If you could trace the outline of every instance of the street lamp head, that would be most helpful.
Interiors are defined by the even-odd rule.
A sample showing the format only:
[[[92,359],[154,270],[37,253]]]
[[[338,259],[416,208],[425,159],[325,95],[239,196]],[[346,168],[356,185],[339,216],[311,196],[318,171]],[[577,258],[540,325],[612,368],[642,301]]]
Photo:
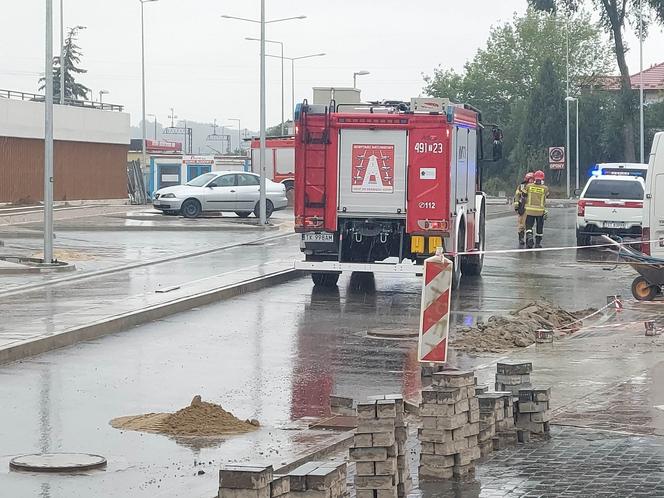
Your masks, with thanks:
[[[102,94],[108,94],[111,93],[107,90],[100,90],[99,93]]]
[[[159,1],[157,0],[138,0],[142,3],[149,3]]]
[[[299,16],[295,17],[295,19],[305,19],[308,17],[304,15]]]
[[[565,98],[565,101],[570,102],[574,102],[578,100],[578,99],[574,97],[569,96]]]
[[[358,72],[353,73],[355,74],[353,75],[357,75],[361,76],[370,74],[370,72],[365,70],[362,70]]]

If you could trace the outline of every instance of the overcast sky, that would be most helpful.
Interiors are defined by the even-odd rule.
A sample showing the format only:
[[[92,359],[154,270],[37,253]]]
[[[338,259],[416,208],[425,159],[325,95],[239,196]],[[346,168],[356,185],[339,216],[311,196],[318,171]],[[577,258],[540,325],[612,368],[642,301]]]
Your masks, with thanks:
[[[267,19],[306,15],[307,19],[267,25],[267,38],[284,42],[286,56],[294,57],[323,52],[326,56],[296,62],[295,88],[296,100],[311,98],[312,86],[352,86],[353,71],[368,70],[370,75],[357,78],[364,100],[418,96],[423,88],[422,73],[430,73],[437,64],[458,69],[485,43],[490,26],[511,19],[513,13],[525,11],[526,0],[471,0],[457,1],[425,0],[267,0]],[[145,5],[147,93],[147,112],[157,115],[159,122],[166,123],[172,106],[179,117],[202,122],[229,123],[228,118],[241,118],[243,128],[257,129],[259,122],[259,44],[243,38],[260,36],[259,24],[222,19],[222,14],[259,19],[260,0],[160,0]],[[90,71],[79,80],[93,89],[96,100],[100,89],[108,90],[105,101],[121,104],[130,112],[133,125],[140,121],[140,4],[138,0],[65,0],[65,26],[84,25],[79,42],[84,54],[82,66]],[[37,92],[37,80],[44,70],[44,1],[3,0],[0,26],[0,88]],[[281,114],[281,73],[279,59],[268,59],[268,125],[279,123]],[[644,67],[664,61],[664,35],[659,27],[652,30],[644,51]],[[629,71],[638,72],[638,42],[630,32],[626,38],[633,48],[628,55]],[[290,64],[287,60],[285,67],[286,118],[290,115]],[[59,24],[59,0],[54,0],[56,29]],[[278,53],[279,45],[268,44],[268,53]],[[57,28],[55,46],[60,42]]]

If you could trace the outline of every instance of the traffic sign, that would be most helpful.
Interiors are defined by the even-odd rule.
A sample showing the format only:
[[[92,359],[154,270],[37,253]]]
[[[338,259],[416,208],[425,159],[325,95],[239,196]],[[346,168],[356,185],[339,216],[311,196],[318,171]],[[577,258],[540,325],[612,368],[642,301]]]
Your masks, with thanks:
[[[550,169],[565,169],[565,147],[553,146],[555,147],[549,147],[549,157]]]

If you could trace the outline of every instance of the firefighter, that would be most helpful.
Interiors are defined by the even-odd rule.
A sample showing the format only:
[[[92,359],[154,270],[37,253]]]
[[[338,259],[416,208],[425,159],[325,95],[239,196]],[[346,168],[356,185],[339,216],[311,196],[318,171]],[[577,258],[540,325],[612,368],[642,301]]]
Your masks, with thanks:
[[[538,170],[533,175],[534,182],[526,185],[526,200],[525,204],[526,224],[526,244],[528,248],[533,248],[533,227],[535,227],[534,246],[540,249],[543,235],[543,227],[546,214],[546,199],[549,194],[549,189],[544,183],[545,175],[542,170]]]
[[[519,245],[523,246],[525,243],[526,218],[525,209],[525,204],[527,195],[526,192],[526,188],[528,184],[532,183],[533,179],[533,172],[527,172],[524,177],[523,181],[518,185],[514,196],[513,203],[514,209],[517,214],[517,224]]]

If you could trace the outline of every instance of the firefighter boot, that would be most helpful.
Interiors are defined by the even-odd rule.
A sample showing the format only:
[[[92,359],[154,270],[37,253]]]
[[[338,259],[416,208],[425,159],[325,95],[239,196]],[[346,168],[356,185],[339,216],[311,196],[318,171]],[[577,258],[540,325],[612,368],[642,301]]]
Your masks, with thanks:
[[[532,230],[528,230],[526,233],[526,244],[527,248],[531,249],[534,245],[533,234]]]
[[[535,247],[538,248],[542,248],[541,241],[542,241],[542,237],[540,236],[536,236],[535,241]]]
[[[525,244],[524,236],[524,232],[522,231],[521,230],[518,234],[519,245],[522,246]]]

